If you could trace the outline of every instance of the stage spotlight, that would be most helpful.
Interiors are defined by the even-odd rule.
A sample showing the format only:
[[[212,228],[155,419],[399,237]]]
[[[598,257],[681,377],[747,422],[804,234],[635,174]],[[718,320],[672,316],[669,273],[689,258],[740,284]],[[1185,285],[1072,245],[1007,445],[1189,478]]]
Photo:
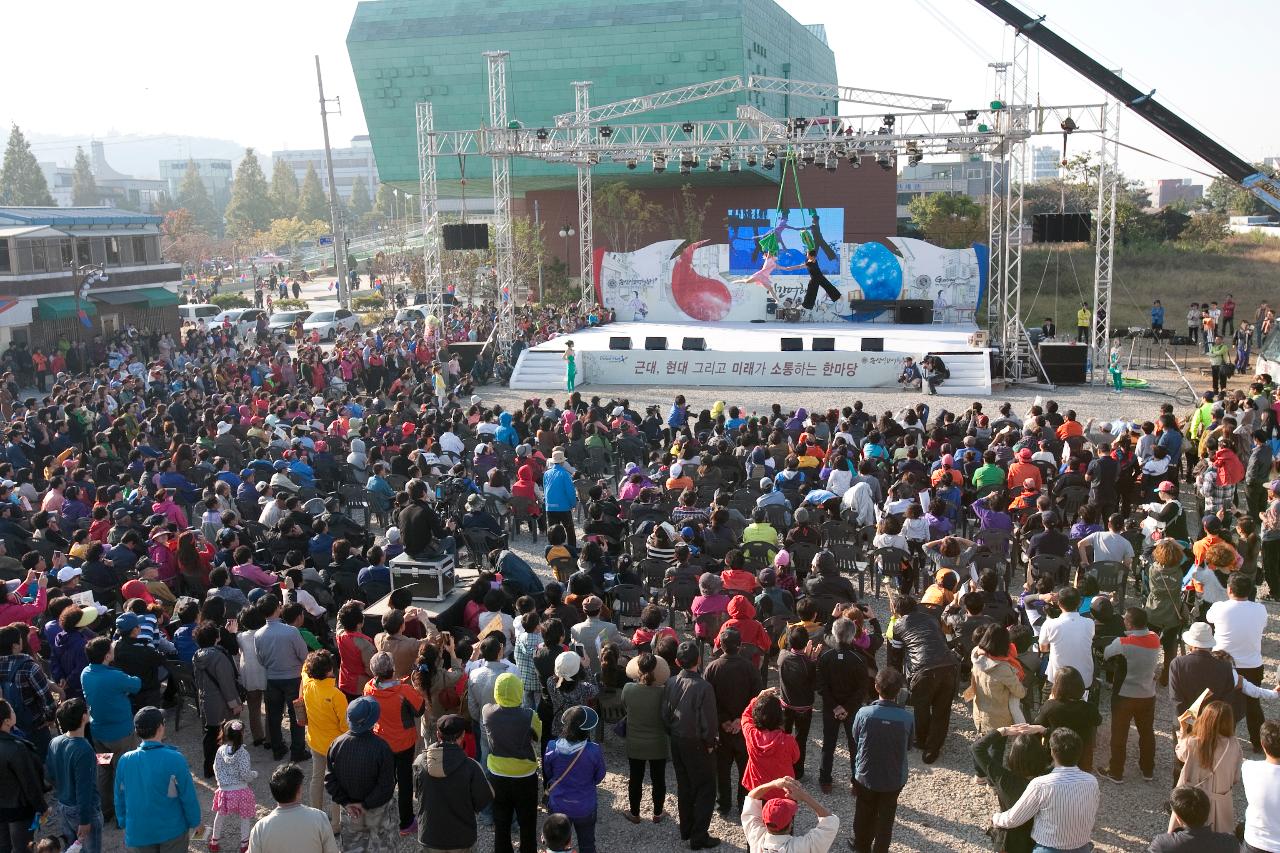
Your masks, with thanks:
[[[682,131],[687,134],[691,134],[694,130],[694,124],[686,120],[681,126]]]
[[[682,161],[679,168],[679,173],[683,175],[687,175],[690,173],[691,169],[690,165]]]
[[[991,110],[995,111],[999,111],[1004,109],[1004,103],[998,99],[990,102],[989,106]]]
[[[979,111],[971,109],[970,110],[966,110],[964,114],[967,121],[971,122],[977,119],[979,115]]]
[[[1071,134],[1076,130],[1078,126],[1074,120],[1069,116],[1061,122],[1060,126],[1064,134]]]
[[[884,125],[888,128],[894,128],[896,121],[896,117],[891,114],[886,114],[883,119]]]
[[[634,158],[629,158],[626,163],[628,170],[633,170],[637,168],[637,160]]]
[[[658,152],[654,152],[652,166],[654,173],[661,173],[665,172],[667,161],[665,154]]]
[[[816,159],[816,155],[814,149],[809,146],[802,147],[801,160],[806,165],[811,165],[815,163]]]
[[[536,137],[538,141],[546,141],[549,135],[547,129],[544,127],[539,127],[536,132]]]
[[[735,160],[729,162],[728,169],[729,173],[738,173],[740,170],[740,163]]]
[[[709,171],[720,171],[721,167],[721,161],[719,157],[713,156],[708,161],[708,167]]]
[[[829,172],[835,172],[837,168],[838,158],[832,153],[828,153],[824,160],[824,168]]]
[[[750,153],[747,155],[746,162],[747,166],[751,167],[755,167],[757,164],[757,157],[755,153]]]
[[[761,165],[766,170],[770,170],[774,169],[775,165],[774,159],[766,155]]]
[[[611,127],[607,125],[599,127],[599,135],[601,138],[608,139],[613,135],[613,131]]]
[[[849,155],[848,161],[849,167],[856,169],[861,167],[861,155],[857,154]]]
[[[885,153],[876,154],[876,162],[882,169],[889,170],[891,167],[891,163],[889,155]]]

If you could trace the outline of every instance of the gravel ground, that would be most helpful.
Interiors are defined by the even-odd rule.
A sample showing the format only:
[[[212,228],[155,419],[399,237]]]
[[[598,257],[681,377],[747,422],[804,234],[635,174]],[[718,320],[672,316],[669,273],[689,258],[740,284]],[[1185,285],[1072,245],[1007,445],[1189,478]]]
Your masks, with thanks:
[[[951,735],[937,764],[924,766],[917,751],[911,754],[909,782],[901,795],[892,849],[896,853],[978,853],[992,849],[981,829],[997,805],[993,791],[975,782],[968,748],[974,737],[970,708],[958,700],[953,705]],[[1167,818],[1163,807],[1173,780],[1172,704],[1163,693],[1157,703],[1157,764],[1154,783],[1143,782],[1136,768],[1136,736],[1130,736],[1126,781],[1118,786],[1101,780],[1103,801],[1093,839],[1099,851],[1115,853],[1145,849],[1151,837],[1164,829]],[[1149,374],[1153,391],[1117,393],[1089,387],[1065,387],[1049,393],[1024,388],[997,392],[983,405],[994,413],[1006,399],[1022,412],[1036,396],[1053,397],[1065,408],[1075,408],[1082,418],[1144,420],[1181,387],[1180,411],[1187,399],[1186,390],[1169,370]],[[597,845],[605,851],[643,844],[682,849],[674,819],[656,826],[651,823],[629,824],[620,813],[626,806],[625,744],[609,732],[605,753],[611,771],[600,788]],[[872,413],[916,403],[918,395],[879,390],[769,389],[747,396],[738,388],[701,388],[685,393],[696,412],[719,398],[758,412],[776,401],[788,409],[802,405],[812,409],[844,406],[859,398]],[[834,792],[824,797],[816,791],[816,770],[820,757],[820,730],[811,732],[806,763],[814,793],[843,821],[836,849],[843,849],[852,824],[848,753],[843,744],[837,747]],[[585,386],[584,396],[626,396],[635,407],[655,402],[666,409],[677,389],[667,388]],[[186,713],[180,730],[167,738],[183,750],[192,766],[199,767],[201,725],[193,711]],[[1280,605],[1267,604],[1271,619],[1263,648],[1269,673],[1280,660]],[[260,775],[254,787],[263,813],[272,806],[266,782],[274,765],[266,751],[254,751],[253,762]],[[726,842],[721,849],[746,850],[740,826],[713,816],[711,831]],[[486,400],[510,405],[535,394],[488,387],[480,392]],[[541,563],[541,542],[535,547],[524,534],[514,548],[536,567]],[[965,409],[972,399],[942,394],[928,401],[934,408]],[[1096,766],[1101,766],[1109,753],[1109,730],[1105,721],[1097,736]],[[195,781],[208,822],[213,789],[198,777]],[[674,773],[668,768],[667,814],[675,816]],[[104,850],[123,849],[120,832],[109,827]],[[477,850],[492,850],[492,833],[483,828]],[[1242,789],[1237,785],[1236,814],[1242,820],[1245,805]],[[399,850],[420,850],[416,840],[402,839]],[[802,814],[797,825],[804,830],[813,825],[812,816]],[[872,602],[883,618],[886,600],[876,599]],[[205,851],[206,844],[193,842],[190,850]],[[1275,718],[1275,708],[1267,707],[1267,717]],[[1104,698],[1104,717],[1110,718]]]

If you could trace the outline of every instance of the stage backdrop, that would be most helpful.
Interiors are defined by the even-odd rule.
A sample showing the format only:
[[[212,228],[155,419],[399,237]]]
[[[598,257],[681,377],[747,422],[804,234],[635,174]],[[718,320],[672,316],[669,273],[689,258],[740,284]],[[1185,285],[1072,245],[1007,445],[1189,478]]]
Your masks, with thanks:
[[[730,244],[702,241],[684,246],[680,240],[663,241],[629,253],[598,252],[595,283],[602,304],[615,310],[620,320],[661,322],[773,320],[766,313],[766,290],[755,283],[734,283],[760,269],[760,258],[751,259],[756,241],[776,224],[776,211],[730,211]],[[986,289],[987,248],[979,243],[968,249],[947,250],[919,240],[893,237],[883,243],[831,244],[827,253],[824,240],[818,240],[820,266],[843,296],[835,303],[820,292],[815,307],[805,318],[813,322],[872,322],[889,320],[887,312],[857,312],[850,310],[848,299],[931,299],[941,323],[971,322]],[[772,280],[782,308],[800,305],[809,279],[803,269],[792,273],[776,272]],[[782,230],[782,266],[803,263],[803,243],[795,230]],[[819,232],[841,233],[843,210],[818,209]],[[795,228],[814,226],[807,211],[793,211],[787,220]]]

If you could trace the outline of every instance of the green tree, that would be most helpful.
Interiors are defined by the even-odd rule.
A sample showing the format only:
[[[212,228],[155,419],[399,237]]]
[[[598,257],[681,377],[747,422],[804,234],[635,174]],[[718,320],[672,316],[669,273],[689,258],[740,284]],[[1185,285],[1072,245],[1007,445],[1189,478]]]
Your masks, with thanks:
[[[661,206],[648,200],[639,192],[618,181],[603,184],[593,195],[594,227],[604,241],[598,244],[613,252],[629,252],[640,248],[640,240],[648,235],[663,213]]]
[[[101,197],[91,167],[89,159],[81,147],[77,146],[74,163],[72,193],[72,203],[76,206],[92,206],[100,203]]]
[[[189,160],[175,200],[178,208],[187,211],[193,226],[207,234],[220,234],[222,224],[203,181],[193,160]]]
[[[269,228],[247,239],[251,247],[260,250],[278,250],[284,248],[290,255],[295,252],[299,243],[310,240],[315,240],[329,232],[329,224],[323,220],[304,221],[296,217],[274,219]]]
[[[0,171],[0,204],[16,206],[53,206],[54,202],[43,174],[29,144],[16,124],[13,124]]]
[[[369,197],[368,189],[362,176],[357,176],[352,184],[349,205],[349,211],[354,219],[363,219],[372,211],[372,203]]]
[[[693,187],[686,183],[681,186],[675,207],[674,235],[690,243],[706,239],[704,231],[706,215],[713,201],[709,196],[700,205]]]
[[[913,197],[908,206],[913,221],[929,242],[948,248],[963,248],[985,238],[988,227],[986,208],[966,196],[938,193]]]
[[[374,206],[376,213],[389,220],[395,218],[398,214],[402,216],[402,212],[398,210],[398,204],[392,187],[385,183],[379,183]]]
[[[1202,246],[1206,244],[1223,240],[1231,233],[1228,224],[1229,217],[1227,213],[1216,210],[1201,213],[1190,218],[1181,232],[1180,241]]]
[[[271,183],[271,197],[273,208],[276,218],[288,218],[294,216],[298,208],[299,187],[294,170],[281,159],[277,158],[273,164]]]
[[[225,217],[228,231],[233,237],[244,238],[267,228],[272,220],[272,203],[269,186],[253,148],[247,148],[243,159],[237,168]]]
[[[297,212],[297,218],[306,221],[312,221],[318,219],[329,220],[329,212],[328,203],[313,164],[310,164],[304,177],[298,197]]]

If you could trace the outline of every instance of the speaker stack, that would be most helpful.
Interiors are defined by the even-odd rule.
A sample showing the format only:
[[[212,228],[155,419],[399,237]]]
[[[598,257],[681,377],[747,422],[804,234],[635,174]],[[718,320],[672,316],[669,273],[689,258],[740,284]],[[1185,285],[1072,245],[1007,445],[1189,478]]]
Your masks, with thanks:
[[[1075,385],[1084,384],[1087,380],[1087,363],[1089,348],[1083,345],[1042,343],[1039,348],[1040,360],[1049,382],[1060,385]]]
[[[632,341],[630,337],[622,336],[611,336],[609,340],[609,350],[630,350],[632,347]]]
[[[667,349],[667,341],[666,337],[646,337],[645,342],[645,350],[657,350],[659,351]]]
[[[780,341],[780,350],[784,352],[796,352],[803,351],[803,339],[798,337],[783,337]]]
[[[861,351],[866,352],[883,352],[884,348],[884,338],[861,338]]]
[[[830,352],[834,350],[834,338],[830,337],[813,337],[811,347],[812,351]]]

